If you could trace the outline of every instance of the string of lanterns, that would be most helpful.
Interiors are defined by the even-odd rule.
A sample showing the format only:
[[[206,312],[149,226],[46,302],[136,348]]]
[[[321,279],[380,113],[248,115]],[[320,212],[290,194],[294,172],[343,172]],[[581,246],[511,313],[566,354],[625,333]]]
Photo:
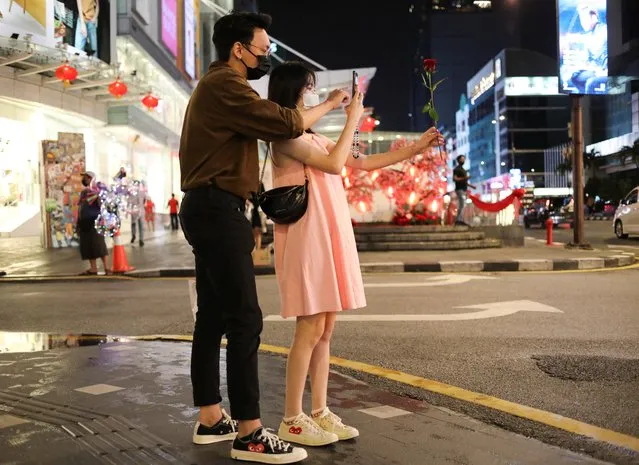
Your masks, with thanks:
[[[55,77],[62,82],[65,88],[69,87],[78,77],[78,70],[67,61],[66,59],[55,71]],[[117,99],[120,99],[128,93],[128,87],[126,83],[122,81],[121,77],[119,75],[113,82],[108,85],[107,89],[110,94]],[[150,91],[148,91],[141,100],[142,105],[151,111],[158,107],[159,103],[159,98]]]

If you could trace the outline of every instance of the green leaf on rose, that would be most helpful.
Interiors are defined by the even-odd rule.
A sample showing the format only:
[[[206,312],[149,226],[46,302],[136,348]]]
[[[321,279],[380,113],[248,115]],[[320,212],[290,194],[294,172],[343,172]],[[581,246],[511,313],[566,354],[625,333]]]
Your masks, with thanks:
[[[431,106],[428,111],[428,113],[431,119],[435,122],[437,122],[439,118],[438,114],[434,107]]]
[[[430,102],[428,102],[422,109],[422,113],[429,113],[429,115],[432,108],[432,106]]]
[[[440,84],[446,80],[446,78],[444,78],[440,80],[433,85],[432,91],[434,92]]]

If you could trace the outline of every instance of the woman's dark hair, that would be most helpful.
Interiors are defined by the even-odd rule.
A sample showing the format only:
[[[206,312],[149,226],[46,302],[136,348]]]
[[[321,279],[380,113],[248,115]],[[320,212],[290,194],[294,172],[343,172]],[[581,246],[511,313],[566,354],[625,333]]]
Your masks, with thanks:
[[[247,12],[242,11],[240,12],[233,12],[220,18],[214,25],[213,41],[219,60],[224,61],[229,60],[232,47],[237,42],[248,45],[253,40],[255,28],[267,30],[270,26],[272,21],[272,17],[266,14]]]
[[[284,107],[293,109],[297,107],[297,102],[305,87],[316,84],[316,76],[313,70],[303,63],[299,62],[286,62],[272,69],[269,80],[268,93],[268,99]]]

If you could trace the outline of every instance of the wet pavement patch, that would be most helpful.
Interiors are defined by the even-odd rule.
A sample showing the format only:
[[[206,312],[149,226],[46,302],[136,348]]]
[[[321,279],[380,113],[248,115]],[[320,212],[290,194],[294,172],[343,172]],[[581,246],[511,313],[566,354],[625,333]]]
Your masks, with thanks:
[[[92,334],[54,334],[39,332],[12,332],[0,331],[0,354],[7,353],[17,353],[38,352],[59,349],[94,346],[114,342],[127,342],[127,338],[112,336]]]
[[[564,380],[593,382],[600,381],[631,382],[639,380],[639,359],[633,359],[598,356],[560,355],[531,356],[539,369],[550,376]]]

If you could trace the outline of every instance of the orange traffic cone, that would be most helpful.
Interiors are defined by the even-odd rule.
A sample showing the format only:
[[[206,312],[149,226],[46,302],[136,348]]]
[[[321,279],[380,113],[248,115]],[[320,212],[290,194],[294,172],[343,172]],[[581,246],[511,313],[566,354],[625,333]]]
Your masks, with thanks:
[[[113,273],[125,273],[131,271],[136,268],[129,266],[126,255],[125,249],[120,236],[120,232],[118,229],[114,236],[113,258],[112,269]]]

